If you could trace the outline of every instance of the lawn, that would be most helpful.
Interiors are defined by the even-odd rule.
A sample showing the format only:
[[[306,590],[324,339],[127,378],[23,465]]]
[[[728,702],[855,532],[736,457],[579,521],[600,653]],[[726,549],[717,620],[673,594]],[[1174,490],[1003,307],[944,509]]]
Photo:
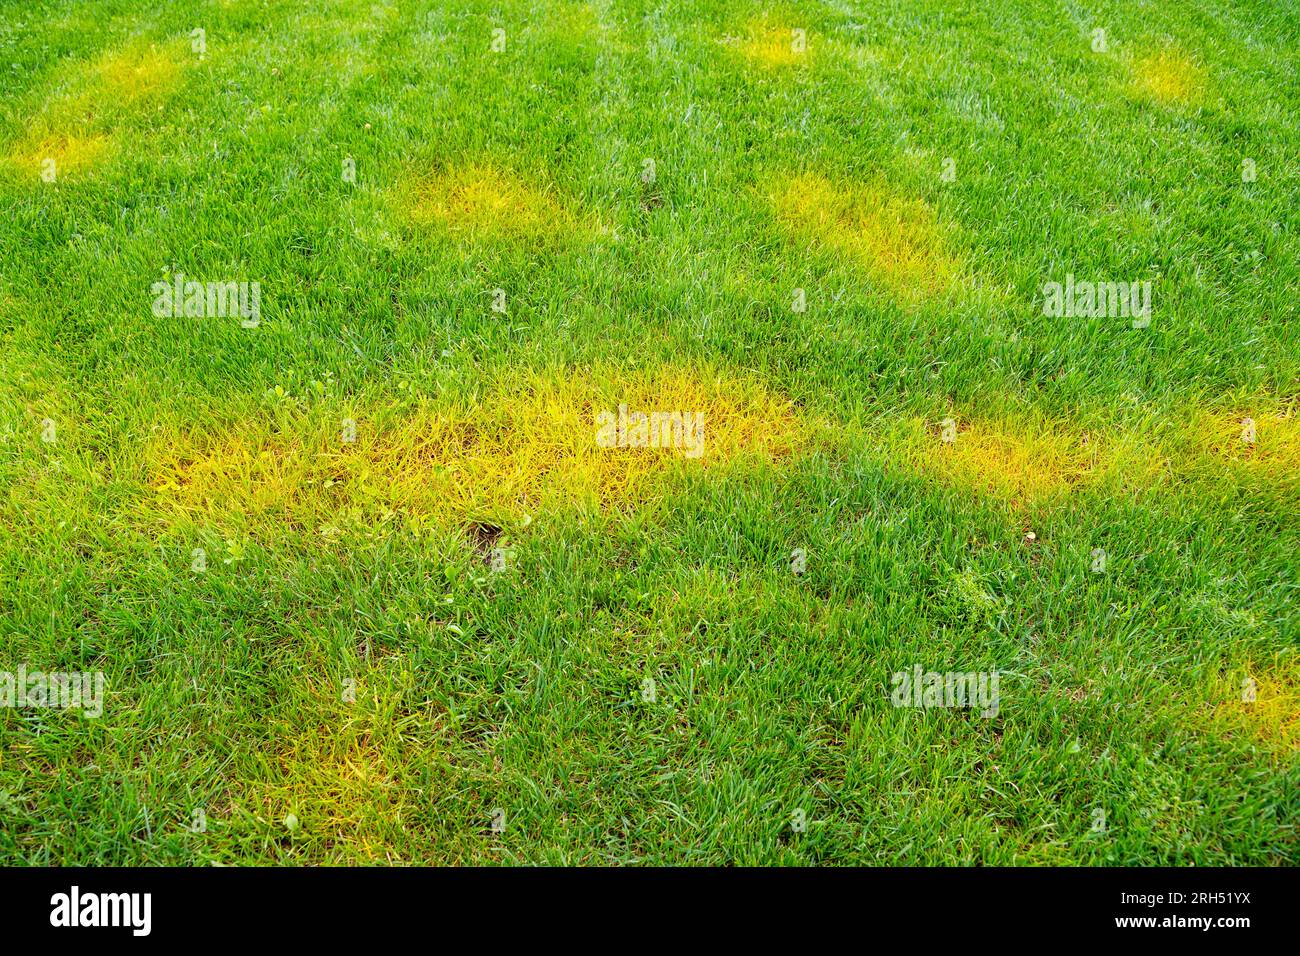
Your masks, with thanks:
[[[0,864],[1280,865],[1300,860],[1300,51],[1300,9],[1268,0],[893,2],[331,2],[6,0],[0,3],[0,706]],[[25,684],[19,674],[103,675],[97,707]],[[975,677],[963,707],[949,674]]]

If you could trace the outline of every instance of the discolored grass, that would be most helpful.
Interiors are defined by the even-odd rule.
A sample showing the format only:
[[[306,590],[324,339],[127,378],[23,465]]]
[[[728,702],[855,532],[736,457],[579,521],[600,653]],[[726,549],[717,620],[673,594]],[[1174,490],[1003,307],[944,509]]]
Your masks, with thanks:
[[[815,38],[810,43],[807,27],[778,23],[771,18],[765,17],[750,21],[744,28],[742,36],[736,39],[735,50],[746,63],[764,70],[778,70],[808,64],[814,59],[819,44]]]
[[[977,493],[999,496],[1014,502],[1024,502],[1061,492],[1090,475],[1096,459],[1097,442],[1090,447],[1081,436],[1059,433],[1048,427],[1010,420],[997,421],[967,420],[952,419],[952,441],[944,441],[944,423],[909,422],[898,440],[898,456],[925,476]]]
[[[473,239],[496,238],[518,241],[562,234],[573,229],[576,221],[545,190],[530,185],[513,172],[486,165],[471,165],[444,170],[422,178],[407,186],[402,200],[406,215],[417,225],[434,225],[452,235]]]
[[[1214,718],[1225,733],[1245,735],[1249,741],[1285,759],[1293,756],[1300,747],[1300,674],[1297,670],[1295,657],[1268,666],[1247,666],[1237,682],[1221,682],[1215,687],[1220,701],[1214,707]]]
[[[1135,90],[1142,96],[1163,104],[1192,104],[1204,95],[1205,80],[1202,71],[1190,56],[1176,48],[1170,47],[1139,58],[1133,65],[1133,82]]]
[[[768,194],[777,219],[790,233],[793,241],[802,244],[815,243],[835,254],[848,257],[865,268],[872,280],[906,301],[947,290],[959,275],[959,264],[949,252],[932,210],[922,200],[900,197],[882,185],[860,186],[836,182],[807,172],[776,182]]]
[[[36,175],[43,172],[42,163],[53,160],[55,179],[64,172],[76,176],[85,174],[122,148],[127,126],[150,111],[160,108],[178,88],[186,61],[185,47],[179,40],[156,45],[136,39],[104,52],[87,63],[81,65],[48,98],[23,135],[12,144],[8,160],[22,172]]]
[[[708,369],[664,368],[650,373],[605,367],[522,374],[456,404],[387,408],[372,417],[355,420],[340,411],[293,417],[278,427],[243,421],[214,435],[154,435],[147,465],[155,495],[145,510],[165,520],[229,527],[235,517],[272,532],[281,523],[329,531],[343,514],[365,522],[399,513],[417,526],[461,524],[474,517],[516,523],[521,516],[568,505],[624,506],[665,494],[664,477],[685,467],[704,469],[747,456],[769,461],[788,456],[809,433],[786,402],[741,377],[716,375]],[[698,419],[698,426],[658,447],[601,447],[599,415],[617,416],[621,405],[626,412],[673,411]]]

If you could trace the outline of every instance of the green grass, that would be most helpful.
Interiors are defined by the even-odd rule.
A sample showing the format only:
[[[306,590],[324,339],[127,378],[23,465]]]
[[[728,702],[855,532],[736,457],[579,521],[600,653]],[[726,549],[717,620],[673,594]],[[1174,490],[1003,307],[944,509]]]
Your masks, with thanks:
[[[102,718],[37,708],[0,710],[0,864],[1290,864],[1300,856],[1300,675],[1296,615],[1300,537],[1300,125],[1300,13],[1264,0],[1124,4],[970,3],[369,3],[0,2],[0,461],[0,670],[103,671],[109,687]],[[595,448],[593,412],[627,401],[635,408],[705,410],[705,457]],[[891,706],[891,675],[914,667],[1002,673],[999,715]],[[1066,277],[1153,282],[1153,321],[1044,316],[1041,287]],[[262,319],[155,317],[150,284],[176,272],[198,281],[260,281]]]

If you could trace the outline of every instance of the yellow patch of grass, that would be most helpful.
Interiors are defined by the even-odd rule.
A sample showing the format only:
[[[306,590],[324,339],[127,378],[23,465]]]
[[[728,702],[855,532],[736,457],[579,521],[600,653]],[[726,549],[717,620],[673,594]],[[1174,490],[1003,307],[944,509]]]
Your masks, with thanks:
[[[150,476],[156,494],[148,509],[163,522],[238,520],[239,524],[273,522],[322,532],[349,522],[370,524],[402,514],[418,525],[489,519],[505,527],[524,514],[581,503],[605,506],[632,504],[656,495],[665,476],[750,456],[768,460],[785,456],[808,436],[788,403],[752,381],[715,375],[707,370],[679,369],[625,373],[607,367],[591,371],[520,375],[492,393],[450,404],[356,411],[356,442],[343,443],[337,414],[296,421],[276,431],[251,421],[220,435],[177,435],[157,442],[150,454]],[[630,411],[700,413],[703,439],[700,457],[691,457],[690,447],[603,447],[597,442],[600,412],[618,413],[621,403]]]
[[[117,147],[111,136],[97,133],[81,134],[50,134],[39,141],[19,144],[8,159],[26,175],[39,178],[43,173],[45,161],[51,160],[56,181],[67,175],[78,175],[98,165]]]
[[[1059,493],[1090,476],[1098,462],[1096,443],[1086,444],[1081,437],[1044,422],[1034,422],[1009,418],[965,420],[955,415],[955,440],[944,442],[942,425],[912,418],[890,438],[883,454],[917,471],[957,488],[1004,499],[1014,505],[1020,505]]]
[[[1248,666],[1244,678],[1218,687],[1219,701],[1213,711],[1215,720],[1225,729],[1245,731],[1259,744],[1270,750],[1292,752],[1300,749],[1300,668],[1292,659],[1292,663],[1272,668]]]
[[[777,70],[807,64],[813,55],[812,37],[806,28],[775,24],[766,18],[749,22],[735,49],[746,61],[767,70]],[[797,35],[799,30],[803,31],[801,36]]]
[[[135,113],[160,104],[179,85],[185,47],[180,40],[154,47],[139,41],[103,53],[75,75],[66,88],[47,101],[24,135],[11,145],[7,160],[21,171],[39,175],[45,160],[54,159],[56,177],[89,171],[117,151],[120,127]]]
[[[408,219],[420,225],[436,225],[458,237],[521,239],[537,237],[574,228],[574,219],[543,187],[530,184],[514,172],[492,164],[473,164],[443,170],[415,181],[406,187],[403,202]]]
[[[1007,416],[966,419],[955,412],[956,440],[944,443],[941,424],[912,419],[879,438],[879,453],[892,460],[902,460],[923,474],[934,476],[951,485],[1021,503],[1086,485],[1104,485],[1116,492],[1153,492],[1171,478],[1222,480],[1229,476],[1286,493],[1293,486],[1300,486],[1300,423],[1294,413],[1275,410],[1266,412],[1193,413],[1174,430],[1154,430],[1148,425],[1130,429],[1108,429],[1090,434],[1037,416]],[[1247,421],[1254,421],[1254,442],[1246,441]]]
[[[174,90],[179,82],[181,71],[181,44],[172,43],[161,47],[134,45],[104,53],[91,67],[93,81],[89,95],[98,101],[107,101],[130,108],[138,106],[147,101],[157,101]]]
[[[1192,433],[1197,450],[1214,458],[1259,474],[1297,474],[1300,470],[1300,419],[1293,413],[1244,410],[1225,414],[1202,413],[1194,422]]]
[[[1293,409],[1266,398],[1228,412],[1196,409],[1176,418],[1164,439],[1177,477],[1192,482],[1228,483],[1276,502],[1293,514],[1300,495],[1300,420]]]
[[[545,26],[551,35],[573,41],[587,40],[598,36],[604,32],[596,12],[590,4],[582,3],[563,3],[552,8],[545,19]]]
[[[902,298],[909,299],[935,294],[951,286],[959,274],[959,264],[948,251],[932,210],[923,200],[895,195],[883,185],[838,184],[813,173],[803,173],[775,183],[768,194],[778,220],[795,236],[816,241],[824,247],[857,260],[865,266],[873,278]]]
[[[231,795],[232,804],[253,814],[281,836],[299,841],[342,841],[339,849],[350,862],[392,862],[388,848],[404,829],[419,823],[418,784],[408,778],[400,762],[394,763],[373,738],[366,726],[374,719],[349,717],[341,723],[325,724],[299,736],[292,737],[267,754],[266,769]],[[284,822],[290,814],[298,821],[292,832]],[[420,745],[427,750],[430,744],[423,740]]]
[[[1189,103],[1199,98],[1204,84],[1201,70],[1191,58],[1174,48],[1167,48],[1138,60],[1134,65],[1132,83],[1139,95],[1163,104]]]

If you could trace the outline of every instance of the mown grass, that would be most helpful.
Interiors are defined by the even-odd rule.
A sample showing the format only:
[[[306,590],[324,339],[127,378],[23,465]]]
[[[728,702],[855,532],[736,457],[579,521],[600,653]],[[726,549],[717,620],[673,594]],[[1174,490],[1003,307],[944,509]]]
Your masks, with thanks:
[[[0,863],[1292,864],[1298,856],[1296,557],[1300,540],[1296,298],[1300,179],[1295,11],[1256,0],[1078,8],[1035,0],[1003,4],[787,4],[199,2],[51,2],[0,16],[0,336],[0,670],[104,671],[109,689],[103,718],[39,709],[0,710]],[[704,411],[706,454],[596,447],[592,414],[619,406]],[[913,667],[1002,673],[999,715],[892,707],[890,676]],[[1152,322],[1044,316],[1038,291],[1066,275],[1154,283]],[[149,285],[172,275],[262,283],[262,319],[154,317]]]

